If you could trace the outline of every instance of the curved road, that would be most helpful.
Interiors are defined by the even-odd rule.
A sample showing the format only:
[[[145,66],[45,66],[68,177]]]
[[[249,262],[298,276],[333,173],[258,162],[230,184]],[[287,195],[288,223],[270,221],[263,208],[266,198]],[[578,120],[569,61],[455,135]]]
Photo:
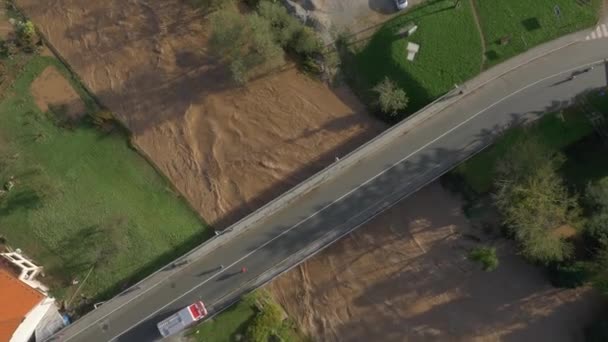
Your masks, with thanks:
[[[240,295],[245,285],[276,265],[287,268],[359,226],[400,199],[409,195],[487,145],[505,128],[567,105],[572,102],[576,95],[588,90],[606,86],[606,67],[602,61],[608,56],[608,40],[591,40],[578,42],[537,59],[502,76],[469,93],[467,89],[460,100],[418,125],[414,130],[395,139],[388,145],[292,203],[254,227],[235,237],[214,252],[181,266],[180,270],[155,286],[144,290],[134,287],[128,300],[108,315],[99,313],[86,316],[61,332],[58,339],[64,341],[146,341],[159,339],[155,324],[183,307],[200,298],[213,310]],[[294,260],[285,260],[298,252],[303,253]],[[249,268],[247,273],[240,272],[242,266]],[[596,66],[587,71],[589,65]]]

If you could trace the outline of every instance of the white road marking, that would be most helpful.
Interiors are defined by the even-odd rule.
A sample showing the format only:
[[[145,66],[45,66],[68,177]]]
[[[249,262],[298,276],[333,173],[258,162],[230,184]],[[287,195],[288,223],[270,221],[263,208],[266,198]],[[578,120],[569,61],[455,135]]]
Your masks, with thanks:
[[[602,24],[600,25],[603,33],[604,37],[608,37],[608,30],[606,26],[606,24]]]
[[[602,32],[600,26],[597,26],[596,29],[597,36],[600,38],[602,37]]]
[[[595,31],[592,31],[591,34],[591,39],[596,39],[596,35]]]
[[[568,73],[581,68],[603,62],[602,59],[597,61],[582,65],[551,75],[529,84],[491,104],[434,139],[408,155],[393,164],[379,173],[320,209],[270,240],[261,245],[245,255],[233,263],[225,267],[219,272],[216,273],[212,276],[181,295],[133,325],[126,330],[111,338],[110,341],[116,339],[156,314],[194,291],[227,270],[229,268],[237,264],[263,248],[299,226],[331,206],[374,180],[405,160],[410,158],[416,154],[472,120],[494,106],[515,95],[529,88],[545,81],[563,74]],[[94,323],[78,332],[80,333],[96,323]],[[65,340],[71,340],[75,335]]]

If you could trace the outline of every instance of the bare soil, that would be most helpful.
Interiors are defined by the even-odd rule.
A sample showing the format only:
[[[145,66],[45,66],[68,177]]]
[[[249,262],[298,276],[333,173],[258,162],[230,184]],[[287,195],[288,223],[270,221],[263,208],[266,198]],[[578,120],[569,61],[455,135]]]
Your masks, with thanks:
[[[544,277],[541,270],[528,264],[516,254],[511,243],[503,239],[484,235],[462,215],[460,199],[445,191],[438,183],[434,183],[405,200],[302,265],[279,278],[269,285],[271,292],[303,329],[317,341],[578,341],[582,339],[582,328],[604,304],[597,293],[587,288],[568,290],[552,288]],[[466,258],[467,250],[480,244],[496,246],[500,261],[498,269],[492,272],[485,272]]]
[[[267,202],[383,130],[384,126],[367,115],[363,107],[346,88],[331,89],[286,65],[272,74],[258,78],[243,88],[234,86],[225,67],[206,48],[209,34],[205,18],[182,0],[118,0],[100,1],[78,0],[20,0],[17,2],[99,99],[114,112],[133,134],[133,142],[173,183],[207,222],[218,228],[224,227]]]
[[[354,35],[355,39],[364,39],[368,38],[385,22],[397,15],[402,13],[408,9],[397,11],[395,0],[291,0],[298,4],[304,9],[308,11],[308,15],[312,17],[320,24],[318,28],[325,36],[329,35],[335,38],[338,33],[344,32],[348,32]],[[425,0],[407,0],[410,8],[424,1]]]
[[[41,111],[46,112],[53,107],[62,107],[63,114],[67,115],[67,119],[71,119],[75,120],[83,116],[86,112],[84,104],[77,92],[73,89],[70,83],[53,67],[49,66],[32,82],[30,90],[38,107]]]

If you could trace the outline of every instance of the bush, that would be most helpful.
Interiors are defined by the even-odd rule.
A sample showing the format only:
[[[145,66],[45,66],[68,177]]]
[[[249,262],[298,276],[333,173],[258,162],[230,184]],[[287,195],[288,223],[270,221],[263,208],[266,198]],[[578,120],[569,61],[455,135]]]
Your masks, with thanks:
[[[28,20],[24,22],[19,22],[16,30],[17,44],[26,52],[30,53],[35,51],[37,38],[35,29],[34,24]]]
[[[493,247],[488,247],[480,246],[482,247],[477,247],[471,250],[468,256],[471,260],[478,262],[481,264],[484,271],[491,271],[495,270],[498,266],[499,262],[498,258],[496,254],[496,249]]]
[[[270,24],[274,38],[283,48],[298,55],[303,60],[314,55],[322,52],[323,45],[317,33],[311,28],[306,26],[289,14],[284,6],[277,2],[263,1],[258,4],[258,11],[259,15],[268,20]]]
[[[310,56],[314,54],[319,54],[322,52],[323,44],[318,36],[314,30],[309,27],[303,26],[297,31],[296,31],[291,41],[290,42],[289,47],[299,54],[307,56]]]
[[[251,75],[254,68],[263,67],[267,69],[275,67],[283,62],[283,53],[280,46],[275,41],[270,22],[256,13],[244,16],[232,9],[222,9],[214,14],[211,20],[212,32],[210,43],[211,49],[219,56],[228,62],[234,79],[240,84],[245,83]]]
[[[608,241],[608,210],[603,212],[595,213],[586,221],[584,228],[584,236],[590,246],[594,247],[599,246],[602,241]]]
[[[553,286],[564,288],[575,288],[583,285],[589,280],[590,276],[589,270],[585,263],[581,262],[575,262],[571,264],[555,264],[549,267],[549,278]]]
[[[246,333],[246,340],[249,342],[268,342],[271,338],[275,339],[281,334],[279,334],[282,324],[282,310],[278,305],[269,301],[264,304],[263,309],[255,316],[251,323],[247,328]]]
[[[382,112],[391,116],[396,116],[398,112],[404,110],[407,106],[409,100],[404,90],[397,87],[395,83],[386,76],[385,79],[379,83],[372,89],[378,95],[377,103]]]
[[[240,85],[244,85],[246,83],[247,79],[247,71],[244,65],[242,60],[238,59],[231,63],[230,68],[232,78],[236,83]]]
[[[278,3],[267,1],[261,1],[257,8],[259,15],[269,21],[274,38],[282,47],[286,47],[303,25],[287,12],[285,7]]]
[[[585,196],[585,202],[588,207],[592,210],[601,210],[605,208],[608,209],[608,176],[598,181],[593,183],[591,183],[587,186]]]

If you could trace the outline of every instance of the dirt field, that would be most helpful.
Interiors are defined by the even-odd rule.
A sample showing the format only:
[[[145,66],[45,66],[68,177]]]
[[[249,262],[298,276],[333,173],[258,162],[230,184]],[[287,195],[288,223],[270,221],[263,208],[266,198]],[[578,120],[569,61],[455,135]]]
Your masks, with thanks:
[[[300,267],[284,275],[269,285],[272,292],[304,329],[319,341],[577,341],[581,339],[581,329],[598,308],[603,306],[597,294],[588,289],[564,290],[552,288],[544,278],[540,270],[526,263],[515,254],[510,243],[501,239],[493,240],[471,227],[460,208],[462,203],[435,183],[402,202]],[[483,238],[483,244],[493,244],[499,251],[500,265],[496,271],[488,273],[466,259],[466,250],[480,243],[471,238],[471,234]]]
[[[49,110],[49,106],[64,106],[65,113],[69,119],[76,119],[85,114],[85,106],[77,92],[72,87],[70,83],[53,67],[47,67],[34,81],[31,85],[30,90],[34,98],[37,105],[41,111],[46,112]]]
[[[208,35],[201,15],[192,11],[185,1],[175,0],[166,1],[122,0],[101,1],[77,0],[18,0],[19,4],[102,102],[115,112],[133,133],[134,143],[164,172],[207,222],[217,227],[224,227],[275,197],[384,129],[383,125],[371,119],[347,89],[330,89],[289,67],[270,76],[259,78],[243,88],[236,88],[229,80],[227,71],[205,48]]]

